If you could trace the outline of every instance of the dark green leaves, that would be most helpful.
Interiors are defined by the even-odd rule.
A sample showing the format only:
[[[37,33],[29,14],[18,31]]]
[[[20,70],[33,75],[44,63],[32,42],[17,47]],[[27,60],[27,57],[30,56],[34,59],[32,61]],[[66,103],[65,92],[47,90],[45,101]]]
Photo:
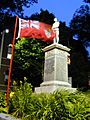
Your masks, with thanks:
[[[85,45],[87,45],[87,42],[90,42],[90,38],[89,40],[90,36],[90,7],[87,5],[83,5],[78,9],[77,9],[72,20],[71,19],[71,23],[70,26],[73,31],[74,35],[76,34],[78,36],[78,40],[83,41],[81,42]]]
[[[5,0],[1,0],[0,3],[0,12],[11,14],[15,14],[19,15],[20,14],[23,12],[23,8],[26,7],[30,7],[31,4],[36,3],[37,3],[38,0],[10,0],[12,1],[8,0],[9,1]],[[20,12],[21,12],[21,13],[20,13]]]

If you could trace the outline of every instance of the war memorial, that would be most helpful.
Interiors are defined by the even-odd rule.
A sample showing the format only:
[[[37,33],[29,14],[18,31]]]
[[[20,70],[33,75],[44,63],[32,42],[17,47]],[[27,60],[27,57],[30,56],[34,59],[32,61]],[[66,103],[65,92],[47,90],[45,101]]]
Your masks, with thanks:
[[[54,21],[55,21],[52,27],[54,30],[56,34],[56,38],[55,36],[53,44],[50,45],[44,48],[43,51],[45,52],[45,56],[44,71],[44,76],[43,81],[40,85],[40,87],[36,87],[35,90],[36,93],[46,92],[49,93],[53,92],[57,90],[64,89],[72,91],[76,90],[74,89],[76,88],[72,88],[71,85],[68,80],[68,65],[67,60],[68,62],[68,57],[70,56],[69,52],[70,50],[69,48],[60,44],[59,43],[59,21],[58,23],[57,18],[55,18]]]

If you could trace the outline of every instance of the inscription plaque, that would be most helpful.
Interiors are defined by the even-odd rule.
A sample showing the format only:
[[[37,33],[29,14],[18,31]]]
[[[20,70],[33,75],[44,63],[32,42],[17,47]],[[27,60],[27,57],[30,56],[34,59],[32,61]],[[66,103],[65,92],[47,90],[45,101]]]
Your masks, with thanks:
[[[50,59],[46,59],[45,64],[45,73],[48,74],[52,73],[54,70],[54,58],[48,58]]]

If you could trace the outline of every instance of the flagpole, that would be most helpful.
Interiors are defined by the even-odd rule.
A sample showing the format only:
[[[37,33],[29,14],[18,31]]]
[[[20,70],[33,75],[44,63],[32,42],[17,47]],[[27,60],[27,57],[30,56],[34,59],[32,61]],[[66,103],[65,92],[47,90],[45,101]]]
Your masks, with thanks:
[[[10,65],[8,79],[8,84],[6,94],[6,106],[8,106],[8,100],[10,87],[11,76],[12,64],[14,52],[14,45],[16,37],[16,33],[17,25],[18,16],[16,16],[15,26],[14,29],[14,33],[12,43],[12,53],[10,61]]]

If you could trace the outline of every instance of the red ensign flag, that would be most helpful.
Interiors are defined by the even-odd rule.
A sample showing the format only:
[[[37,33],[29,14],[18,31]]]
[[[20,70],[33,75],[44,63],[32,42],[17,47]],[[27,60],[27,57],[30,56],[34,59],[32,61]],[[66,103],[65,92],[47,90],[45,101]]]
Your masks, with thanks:
[[[28,20],[20,19],[19,17],[19,29],[18,38],[35,38],[40,39],[46,42],[53,42],[53,40],[55,36],[55,34],[52,28],[52,26],[38,21],[32,20]]]

